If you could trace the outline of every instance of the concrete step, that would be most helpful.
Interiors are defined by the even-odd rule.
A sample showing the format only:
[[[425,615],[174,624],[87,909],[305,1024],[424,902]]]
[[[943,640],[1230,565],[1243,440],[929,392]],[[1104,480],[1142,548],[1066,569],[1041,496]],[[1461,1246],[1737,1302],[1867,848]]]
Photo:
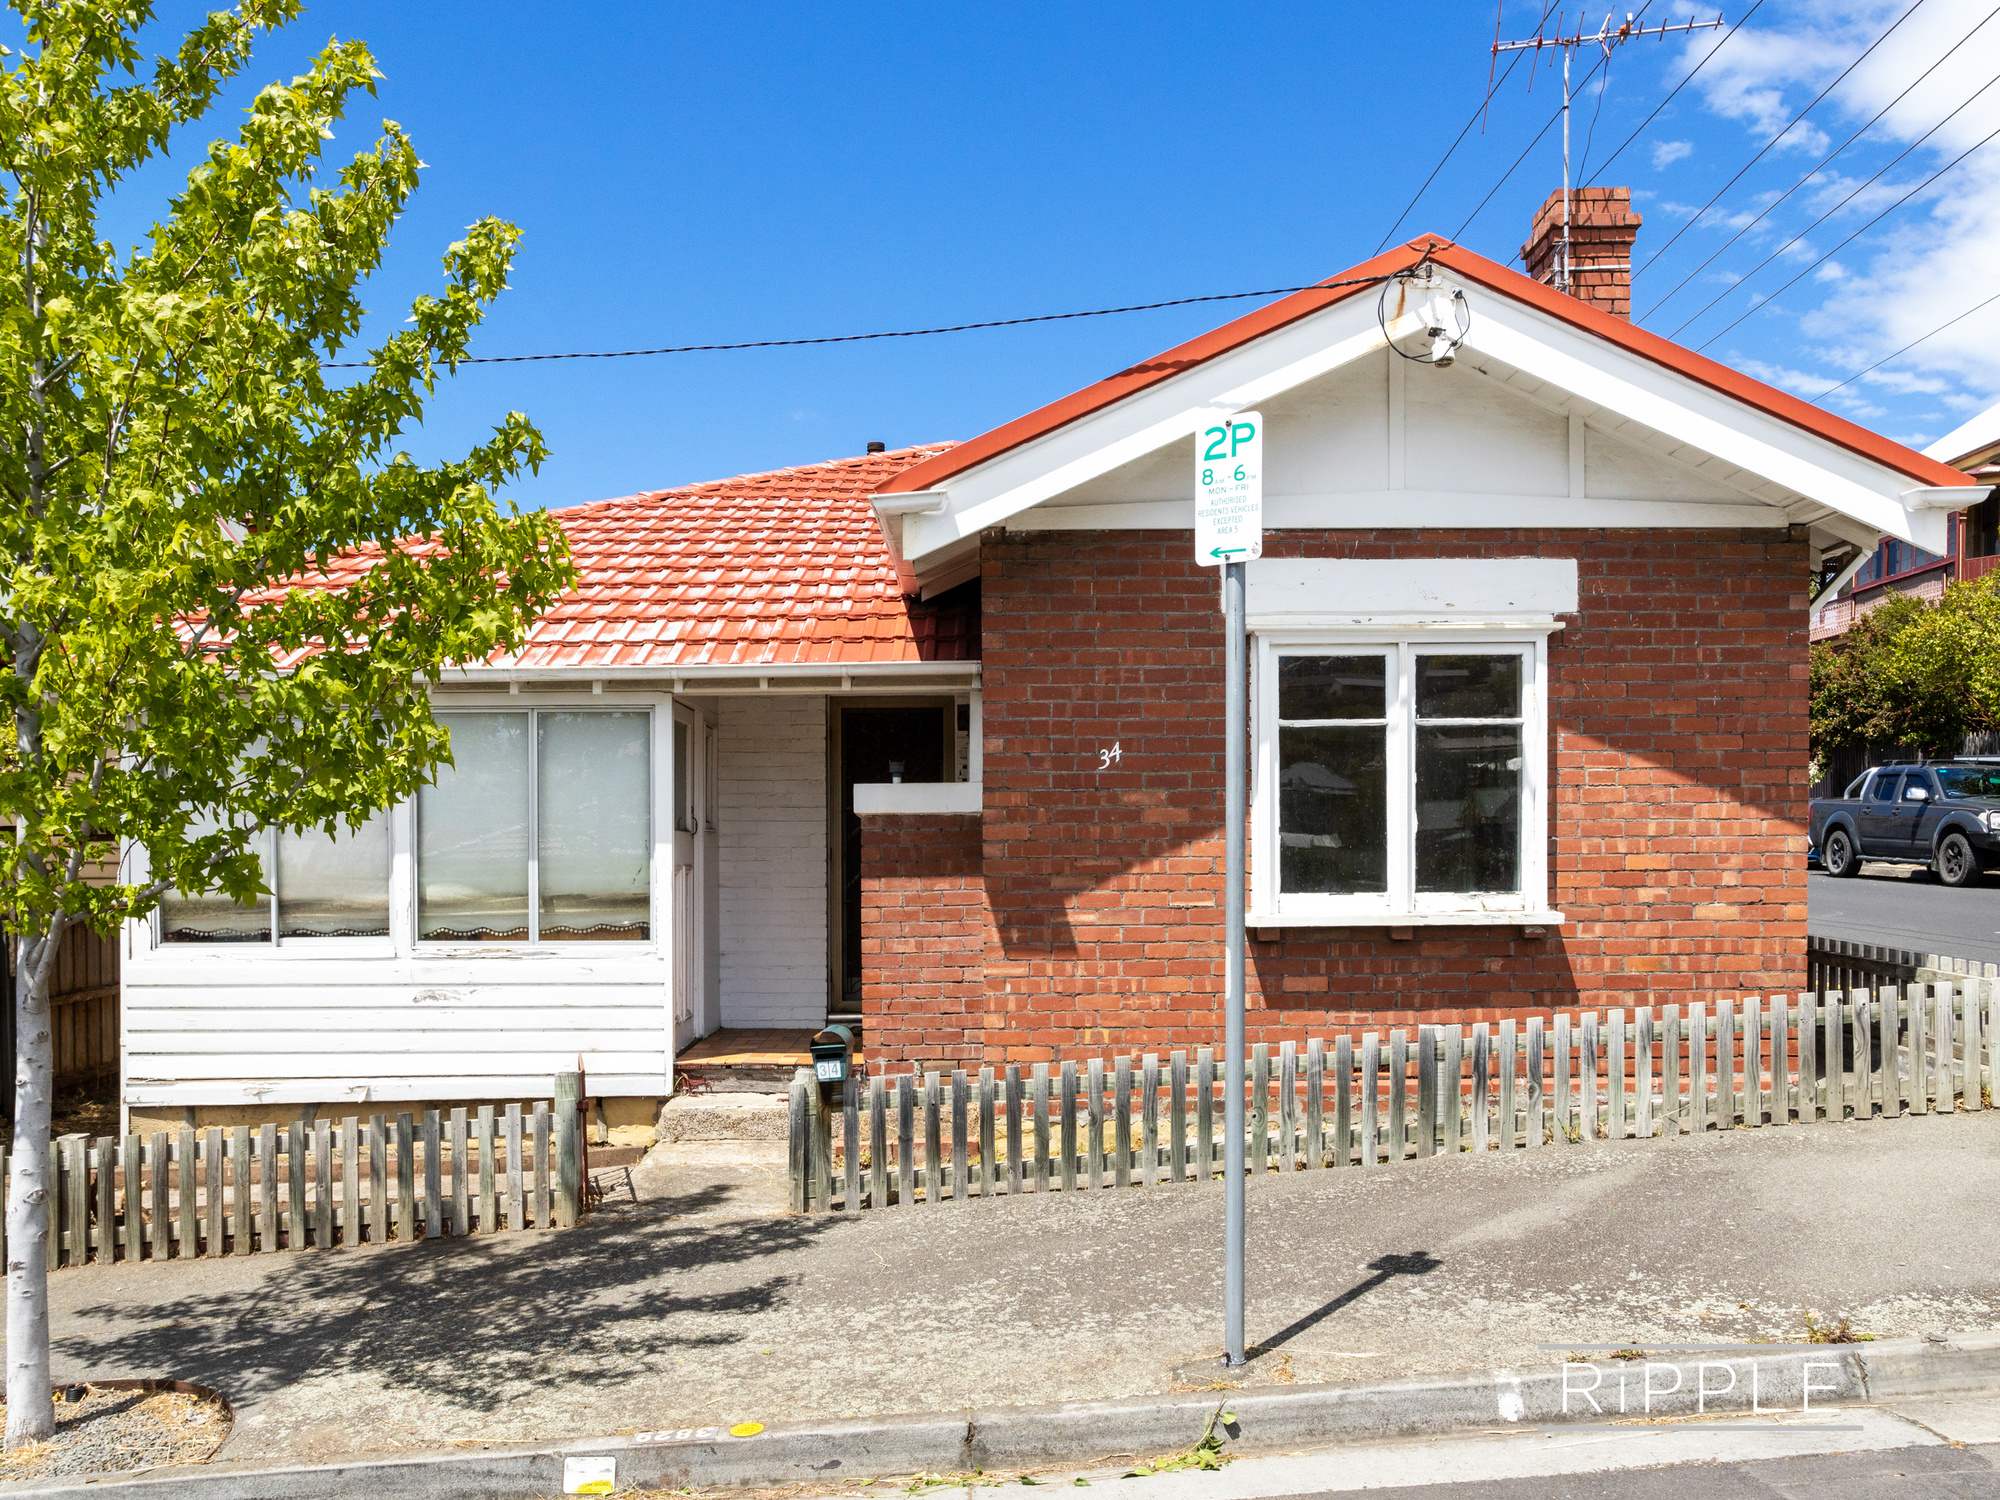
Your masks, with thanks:
[[[775,1093],[701,1093],[678,1093],[663,1104],[655,1136],[660,1143],[672,1144],[696,1142],[785,1141],[788,1137],[788,1094]]]

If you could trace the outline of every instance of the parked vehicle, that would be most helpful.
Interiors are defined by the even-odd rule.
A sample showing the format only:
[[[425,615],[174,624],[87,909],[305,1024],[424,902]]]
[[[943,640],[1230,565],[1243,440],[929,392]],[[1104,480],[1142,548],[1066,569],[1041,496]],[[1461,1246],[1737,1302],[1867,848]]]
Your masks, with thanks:
[[[2000,868],[2000,766],[1990,761],[1958,760],[1921,763],[1895,763],[1872,768],[1848,786],[1841,797],[1812,799],[1809,811],[1809,844],[1828,874],[1838,877],[1854,876],[1864,860],[1929,865],[1943,884],[1959,888],[1976,882],[1984,870]]]

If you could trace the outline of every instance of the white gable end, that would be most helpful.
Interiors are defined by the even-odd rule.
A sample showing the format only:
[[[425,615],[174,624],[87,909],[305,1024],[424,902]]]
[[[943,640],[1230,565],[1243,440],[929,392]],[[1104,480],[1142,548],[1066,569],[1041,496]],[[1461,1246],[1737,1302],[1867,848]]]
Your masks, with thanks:
[[[912,563],[960,549],[988,525],[1033,530],[1191,527],[1195,431],[1218,415],[1255,406],[1266,414],[1266,527],[1808,527],[1817,546],[1870,545],[1887,533],[1942,551],[1949,510],[1974,496],[1917,488],[1908,476],[1504,295],[1472,283],[1465,288],[1471,326],[1450,367],[1405,359],[1387,346],[1374,295],[1356,296],[1222,354],[962,472],[928,494],[884,496],[884,512],[900,519],[902,551]],[[1386,331],[1413,351],[1428,347],[1415,317],[1393,320]]]

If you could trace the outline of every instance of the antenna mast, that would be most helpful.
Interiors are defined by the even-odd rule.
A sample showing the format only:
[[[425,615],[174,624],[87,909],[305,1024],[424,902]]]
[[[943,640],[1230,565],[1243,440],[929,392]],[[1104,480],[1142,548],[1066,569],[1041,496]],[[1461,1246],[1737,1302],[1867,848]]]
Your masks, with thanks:
[[[1560,19],[1554,35],[1538,34],[1522,41],[1495,41],[1490,51],[1496,60],[1499,53],[1532,50],[1539,54],[1545,48],[1561,49],[1563,58],[1562,136],[1563,142],[1563,202],[1562,241],[1555,268],[1555,289],[1568,293],[1571,289],[1571,166],[1570,155],[1571,67],[1576,50],[1583,45],[1596,45],[1607,60],[1615,47],[1640,37],[1656,37],[1722,27],[1725,22],[1720,14],[1713,20],[1666,24],[1648,28],[1637,25],[1635,16],[1628,12],[1625,21],[1614,29],[1609,12],[1594,33],[1583,32],[1581,15],[1574,31],[1565,36]]]

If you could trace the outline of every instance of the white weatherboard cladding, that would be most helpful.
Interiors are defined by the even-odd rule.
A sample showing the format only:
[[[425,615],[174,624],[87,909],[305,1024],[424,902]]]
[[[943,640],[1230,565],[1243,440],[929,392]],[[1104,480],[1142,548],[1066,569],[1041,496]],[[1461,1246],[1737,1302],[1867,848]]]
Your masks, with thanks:
[[[1885,532],[1940,549],[1951,499],[1923,495],[1911,476],[1498,292],[1468,284],[1471,331],[1448,369],[1396,358],[1385,346],[1373,295],[1358,296],[1306,317],[981,463],[943,483],[933,513],[900,516],[903,554],[913,563],[997,523],[1020,531],[1191,526],[1192,433],[1205,422],[1255,404],[1267,417],[1265,528],[1442,527],[1812,527],[1818,545],[1839,538],[1870,545]],[[1418,332],[1413,320],[1396,320],[1388,328],[1397,339]]]
[[[827,703],[818,695],[718,698],[719,939],[722,1024],[726,1027],[818,1027],[824,1023],[828,1001],[827,860]]]
[[[408,804],[392,810],[391,937],[248,945],[153,945],[149,923],[128,924],[123,934],[122,1005],[125,1104],[139,1108],[530,1099],[549,1096],[554,1074],[583,1066],[592,1095],[645,1098],[666,1092],[669,1060],[669,950],[656,878],[652,940],[518,946],[414,943],[414,816]],[[652,734],[654,871],[665,867],[658,839],[671,825],[662,800],[670,735]],[[665,708],[657,695],[605,693],[539,707]],[[519,701],[479,699],[440,707],[514,707]]]

